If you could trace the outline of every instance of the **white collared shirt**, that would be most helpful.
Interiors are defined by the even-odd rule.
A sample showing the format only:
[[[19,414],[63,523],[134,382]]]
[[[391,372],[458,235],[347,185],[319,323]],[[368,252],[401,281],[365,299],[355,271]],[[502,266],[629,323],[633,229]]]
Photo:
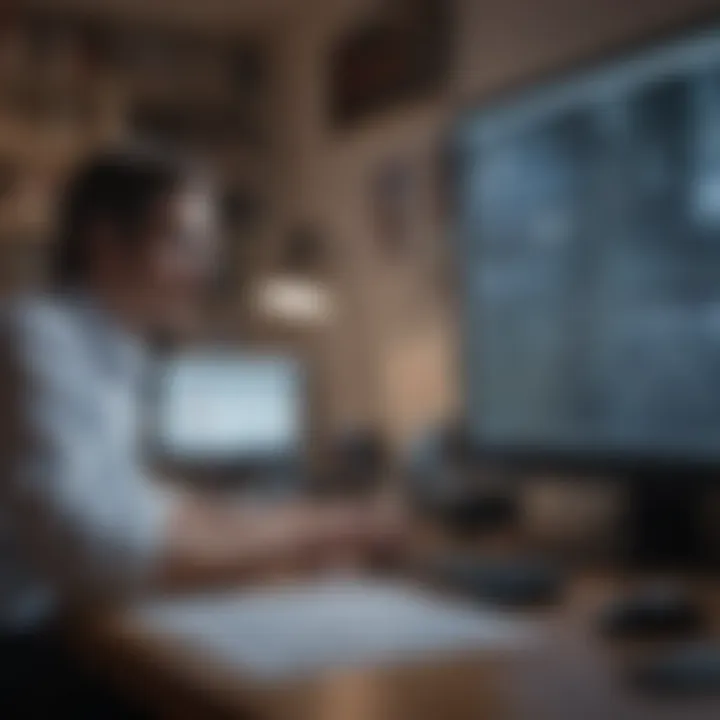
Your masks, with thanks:
[[[152,574],[163,543],[171,499],[147,478],[139,453],[139,399],[144,363],[142,346],[86,298],[47,296],[19,299],[4,309],[0,322],[0,627],[14,628],[43,621],[61,603],[79,598],[141,592]]]

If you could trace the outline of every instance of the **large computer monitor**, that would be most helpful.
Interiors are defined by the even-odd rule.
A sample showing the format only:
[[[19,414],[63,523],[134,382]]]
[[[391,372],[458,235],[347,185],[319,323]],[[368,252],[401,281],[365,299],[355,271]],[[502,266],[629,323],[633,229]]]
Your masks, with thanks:
[[[155,451],[164,462],[192,467],[237,470],[250,468],[277,467],[300,462],[304,453],[304,387],[302,367],[298,361],[284,356],[230,351],[204,350],[184,353],[164,362],[160,371],[154,418]]]
[[[551,469],[608,468],[659,482],[657,489],[686,481],[688,473],[720,469],[720,27],[692,32],[551,83],[519,92],[467,113],[457,127],[453,144],[457,186],[459,268],[463,279],[465,414],[468,433],[481,453],[508,461]],[[676,487],[669,505],[682,499]]]

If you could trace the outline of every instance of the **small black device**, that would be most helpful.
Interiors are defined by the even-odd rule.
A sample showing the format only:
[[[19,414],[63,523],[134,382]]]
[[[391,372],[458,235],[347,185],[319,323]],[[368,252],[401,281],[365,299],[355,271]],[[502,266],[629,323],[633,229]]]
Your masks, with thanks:
[[[565,584],[564,573],[555,565],[541,559],[524,558],[512,559],[486,559],[458,556],[443,558],[435,567],[433,573],[438,580],[450,589],[477,599],[513,608],[523,608],[554,603],[559,600]]]
[[[410,499],[414,507],[421,515],[434,519],[450,532],[457,535],[472,535],[481,532],[491,532],[513,526],[519,518],[519,505],[516,488],[508,483],[505,476],[494,469],[479,467],[474,461],[467,431],[460,424],[455,423],[437,428],[421,437],[410,450],[406,469]]]
[[[620,598],[605,609],[601,616],[601,631],[609,637],[625,639],[659,639],[696,634],[705,628],[705,618],[691,595],[681,587],[666,585],[658,585],[644,588],[627,598]]]
[[[391,452],[380,431],[372,427],[354,429],[335,439],[328,452],[327,470],[324,475],[322,490],[327,493],[339,492],[344,496],[360,497],[371,496],[378,491],[391,464]]]
[[[470,537],[504,530],[515,525],[519,518],[519,503],[516,494],[517,488],[497,479],[506,479],[490,468],[483,469],[474,464],[467,434],[458,423],[429,434],[415,447],[410,459],[408,471],[413,503],[419,512],[437,522],[454,536]],[[556,567],[545,561],[519,556],[500,558],[455,554],[451,553],[432,564],[430,571],[434,580],[451,589],[475,598],[509,607],[525,607],[553,602],[559,598],[564,579]],[[484,476],[485,484],[477,476]]]
[[[697,696],[720,696],[720,645],[705,643],[698,643],[684,646],[641,662],[632,668],[631,676],[636,686],[644,691],[656,694],[699,697]]]

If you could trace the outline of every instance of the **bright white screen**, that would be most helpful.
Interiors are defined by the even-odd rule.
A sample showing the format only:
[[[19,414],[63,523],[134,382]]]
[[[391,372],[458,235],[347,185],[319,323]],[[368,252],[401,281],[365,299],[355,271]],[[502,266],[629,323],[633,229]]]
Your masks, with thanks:
[[[159,414],[160,443],[165,453],[176,458],[215,461],[273,456],[294,453],[298,449],[301,435],[300,390],[300,372],[296,363],[284,358],[232,354],[193,354],[177,359],[166,368]]]

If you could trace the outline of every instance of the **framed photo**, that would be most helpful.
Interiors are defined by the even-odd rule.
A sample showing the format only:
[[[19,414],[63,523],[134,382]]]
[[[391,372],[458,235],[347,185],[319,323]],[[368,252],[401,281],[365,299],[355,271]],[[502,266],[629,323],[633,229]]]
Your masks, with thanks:
[[[371,210],[376,238],[382,252],[391,259],[401,256],[411,248],[413,225],[413,221],[419,212],[418,203],[418,180],[413,163],[403,158],[394,158],[381,165],[371,179],[370,198]]]
[[[380,4],[377,15],[366,24],[342,39],[333,52],[331,72],[332,121],[338,126],[348,126],[371,115],[402,104],[431,96],[442,88],[448,74],[451,55],[451,3],[446,0],[393,0]]]

